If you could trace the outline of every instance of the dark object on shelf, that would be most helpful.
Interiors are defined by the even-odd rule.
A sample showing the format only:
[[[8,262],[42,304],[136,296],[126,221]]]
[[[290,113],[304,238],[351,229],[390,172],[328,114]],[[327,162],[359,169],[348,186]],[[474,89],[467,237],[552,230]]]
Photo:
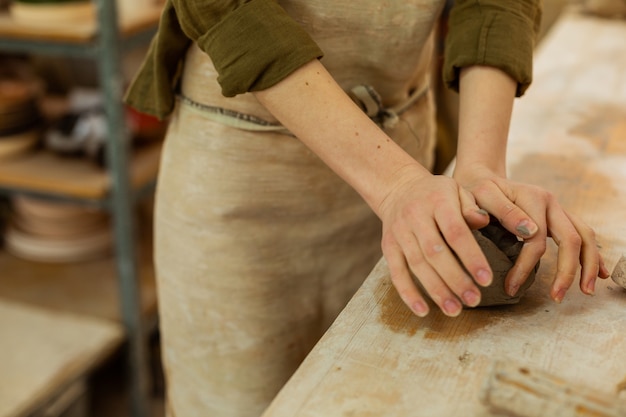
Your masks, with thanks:
[[[101,167],[105,167],[105,147],[108,136],[107,120],[103,105],[102,95],[99,91],[82,88],[76,88],[69,94],[67,111],[47,129],[44,135],[44,143],[46,148],[60,155],[78,157],[86,157],[94,161]],[[162,139],[164,135],[166,124],[153,117],[141,114],[125,106],[126,128],[129,133],[123,137],[135,145],[139,145]]]
[[[1,78],[0,83],[0,160],[16,156],[33,148],[39,142],[41,127],[41,115],[37,105],[37,88],[33,83],[17,79]]]
[[[76,156],[86,156],[93,160],[100,166],[104,166],[104,148],[107,136],[106,119],[102,108],[97,108],[78,113],[73,112],[65,115],[45,132],[45,147],[61,155]]]
[[[68,111],[49,127],[44,135],[44,143],[46,148],[58,154],[68,156],[85,156],[94,161],[100,166],[104,166],[105,145],[108,137],[107,119],[104,111],[102,94],[97,90],[76,88],[68,96]]]

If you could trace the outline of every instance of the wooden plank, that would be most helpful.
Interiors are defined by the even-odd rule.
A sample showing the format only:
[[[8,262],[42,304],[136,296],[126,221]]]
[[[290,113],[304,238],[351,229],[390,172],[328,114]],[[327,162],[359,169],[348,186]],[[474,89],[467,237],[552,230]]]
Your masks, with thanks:
[[[542,417],[550,416],[571,417],[591,416],[596,417],[622,417],[626,415],[626,400],[618,397],[615,392],[610,394],[595,390],[595,388],[584,385],[579,386],[544,372],[529,368],[516,366],[510,362],[495,362],[487,380],[481,391],[481,399],[494,413],[507,416]]]
[[[64,25],[52,24],[47,26],[39,22],[31,24],[27,24],[13,20],[9,14],[5,12],[0,14],[0,37],[19,39],[37,40],[51,42],[86,43],[94,39],[97,33],[97,26],[95,20],[91,21],[77,22],[71,25]],[[140,13],[133,13],[129,15],[121,17],[119,23],[121,36],[129,36],[154,26],[158,23],[163,6],[155,5],[148,8],[142,8]]]
[[[49,151],[37,151],[4,161],[0,165],[0,187],[5,187],[52,193],[90,199],[100,199],[105,197],[111,189],[111,183],[110,178],[106,171],[87,158],[70,158],[57,155]],[[155,178],[158,171],[160,154],[162,143],[158,141],[134,151],[131,158],[130,171],[130,176],[133,187],[137,188],[147,184]]]
[[[626,292],[610,280],[598,282],[595,297],[584,296],[577,288],[572,288],[561,305],[549,300],[549,288],[556,269],[556,247],[551,242],[544,257],[534,285],[519,305],[465,311],[455,319],[447,318],[432,306],[430,315],[422,319],[412,315],[402,303],[391,284],[385,262],[381,260],[343,312],[309,355],[266,412],[264,417],[403,416],[487,416],[491,414],[480,400],[480,391],[494,362],[500,361],[539,370],[577,386],[588,386],[608,395],[616,395],[626,377],[626,361],[620,360],[626,343]],[[626,44],[626,24],[621,21],[602,20],[569,13],[560,19],[544,41],[536,56],[534,84],[524,98],[516,103],[510,137],[510,174],[513,179],[539,184],[556,193],[563,205],[583,218],[595,228],[610,271],[626,249]]]
[[[0,417],[18,417],[27,416],[95,367],[120,347],[123,341],[123,329],[121,325],[105,321],[49,311],[0,299]]]

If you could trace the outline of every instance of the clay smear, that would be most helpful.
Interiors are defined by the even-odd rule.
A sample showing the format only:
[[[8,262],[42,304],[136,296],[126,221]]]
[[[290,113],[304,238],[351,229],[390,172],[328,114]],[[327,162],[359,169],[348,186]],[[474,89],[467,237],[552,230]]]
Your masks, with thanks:
[[[618,261],[611,275],[612,280],[617,284],[626,289],[626,256],[622,255]]]

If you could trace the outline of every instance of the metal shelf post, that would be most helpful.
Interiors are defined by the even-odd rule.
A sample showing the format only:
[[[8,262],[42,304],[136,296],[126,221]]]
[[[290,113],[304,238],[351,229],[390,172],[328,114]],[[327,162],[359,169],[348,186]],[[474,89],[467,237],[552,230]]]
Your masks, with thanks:
[[[112,182],[111,209],[114,221],[116,257],[121,297],[122,316],[128,339],[127,346],[129,369],[128,373],[132,413],[134,417],[145,417],[149,415],[147,396],[147,339],[144,334],[145,328],[142,323],[135,242],[135,225],[133,219],[133,200],[128,171],[130,141],[125,122],[124,108],[122,104],[123,87],[120,66],[120,44],[116,5],[116,1],[106,0],[96,0],[99,32],[97,38],[100,52],[97,57],[101,87],[104,97],[105,109],[108,121],[109,137],[106,148],[107,164]]]

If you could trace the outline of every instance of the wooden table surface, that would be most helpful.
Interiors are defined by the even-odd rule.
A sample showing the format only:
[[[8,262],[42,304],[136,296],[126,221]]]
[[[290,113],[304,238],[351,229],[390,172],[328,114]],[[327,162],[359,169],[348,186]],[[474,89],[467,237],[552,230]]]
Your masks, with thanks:
[[[87,376],[89,372],[108,358],[121,346],[124,340],[124,331],[120,324],[103,320],[48,310],[0,298],[0,417],[16,417],[29,416],[79,379]]]
[[[560,306],[548,299],[549,287],[556,268],[556,248],[551,242],[543,259],[537,281],[520,304],[514,306],[464,311],[458,318],[451,319],[433,310],[424,320],[414,316],[404,307],[391,284],[385,262],[381,261],[349,304],[265,413],[264,417],[403,416],[481,416],[489,414],[479,400],[479,392],[495,359],[547,372],[574,384],[584,385],[612,395],[626,378],[626,292],[610,280],[598,283],[595,297],[584,296],[575,285]],[[510,174],[513,179],[542,185],[555,193],[566,208],[576,213],[596,230],[609,270],[626,251],[626,21],[604,20],[567,13],[556,25],[536,52],[534,84],[523,99],[516,102],[511,130],[509,160]]]

